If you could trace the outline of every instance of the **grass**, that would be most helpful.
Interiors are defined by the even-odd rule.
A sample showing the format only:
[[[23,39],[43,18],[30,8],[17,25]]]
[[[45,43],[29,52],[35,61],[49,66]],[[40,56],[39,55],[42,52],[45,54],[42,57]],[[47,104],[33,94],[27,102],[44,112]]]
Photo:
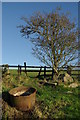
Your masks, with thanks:
[[[3,94],[3,115],[2,113],[3,119],[7,119],[16,117],[17,119],[21,118],[25,118],[30,117],[31,119],[40,118],[44,118],[51,119],[55,118],[70,119],[74,118],[79,119],[80,115],[80,107],[79,103],[80,95],[80,86],[76,88],[72,88],[64,87],[64,85],[62,84],[58,86],[54,87],[49,86],[47,85],[43,85],[38,82],[41,81],[37,78],[35,77],[39,74],[37,73],[28,73],[27,77],[23,72],[19,77],[16,70],[10,70],[10,75],[8,76],[5,75],[3,78],[2,90]],[[13,88],[19,86],[23,86],[21,85],[28,86],[36,88],[37,92],[36,97],[36,104],[34,110],[32,110],[27,113],[28,112],[23,112],[19,111],[15,108],[11,107],[8,102],[8,91]],[[67,93],[68,91],[73,92],[71,93]]]

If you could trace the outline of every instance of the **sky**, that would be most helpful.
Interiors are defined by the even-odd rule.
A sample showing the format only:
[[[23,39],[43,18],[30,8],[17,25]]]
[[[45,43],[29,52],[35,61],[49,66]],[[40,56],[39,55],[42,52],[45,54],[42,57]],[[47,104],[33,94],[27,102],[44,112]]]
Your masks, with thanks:
[[[43,11],[48,12],[50,12],[56,8],[57,6],[61,6],[62,7],[62,11],[65,12],[70,11],[71,15],[71,19],[72,21],[75,17],[76,19],[76,23],[78,20],[78,3],[76,2],[44,2],[26,2],[3,2],[2,5],[2,64],[6,64],[8,63],[10,65],[16,65],[18,64],[23,65],[24,61],[28,64],[26,65],[44,65],[36,58],[32,55],[32,45],[29,40],[21,36],[20,29],[16,27],[19,25],[24,24],[24,22],[20,19],[23,15],[24,16],[29,18],[34,12],[38,11],[43,12]]]
[[[3,2],[79,2],[79,0],[0,0]]]
[[[2,3],[0,1],[0,65],[2,62],[2,18],[1,20],[2,16]]]

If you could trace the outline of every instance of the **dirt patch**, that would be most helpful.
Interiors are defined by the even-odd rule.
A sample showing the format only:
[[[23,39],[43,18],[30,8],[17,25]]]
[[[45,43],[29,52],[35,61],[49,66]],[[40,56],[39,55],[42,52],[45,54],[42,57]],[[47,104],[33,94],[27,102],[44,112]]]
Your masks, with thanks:
[[[14,107],[12,107],[6,102],[2,99],[2,113],[3,119],[28,119],[28,118],[32,119],[41,118],[42,114],[40,108],[39,110],[39,105],[37,104],[35,104],[35,106],[32,110],[24,112],[18,110]]]

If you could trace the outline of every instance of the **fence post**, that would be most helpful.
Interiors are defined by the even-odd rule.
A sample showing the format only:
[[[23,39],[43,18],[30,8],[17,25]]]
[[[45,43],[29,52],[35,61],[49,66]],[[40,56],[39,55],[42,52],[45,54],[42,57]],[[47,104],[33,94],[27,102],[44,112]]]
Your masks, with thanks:
[[[20,65],[18,65],[18,75],[19,77],[20,69]]]
[[[41,65],[40,70],[38,75],[39,77],[42,69],[42,66]]]
[[[24,62],[25,72],[26,76],[27,75],[26,64],[26,62]]]
[[[10,74],[9,69],[9,65],[7,65],[7,70],[8,68],[7,74],[9,75]]]
[[[20,67],[20,76],[21,74],[21,65]]]
[[[44,66],[44,79],[46,79],[46,66]]]
[[[52,79],[53,81],[54,70],[52,67]]]
[[[71,66],[67,66],[67,72],[70,76],[71,74]]]

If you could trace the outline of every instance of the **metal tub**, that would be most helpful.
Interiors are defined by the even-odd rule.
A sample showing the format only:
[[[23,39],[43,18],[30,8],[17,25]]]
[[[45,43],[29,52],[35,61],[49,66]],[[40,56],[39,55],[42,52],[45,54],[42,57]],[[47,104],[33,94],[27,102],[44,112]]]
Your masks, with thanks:
[[[18,110],[25,111],[31,110],[35,104],[36,94],[36,89],[31,87],[27,87],[22,86],[14,88],[9,91],[10,97],[10,99],[12,106],[16,107]]]

